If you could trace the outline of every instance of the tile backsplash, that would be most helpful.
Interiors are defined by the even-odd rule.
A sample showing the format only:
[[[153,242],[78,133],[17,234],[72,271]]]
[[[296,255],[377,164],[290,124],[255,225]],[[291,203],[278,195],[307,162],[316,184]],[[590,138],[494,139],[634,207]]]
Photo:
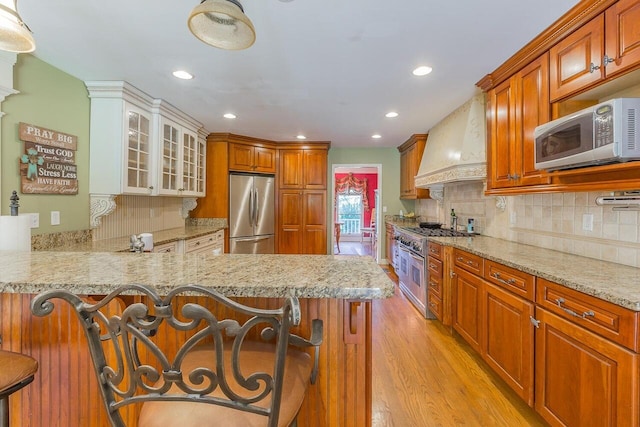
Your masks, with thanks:
[[[531,245],[637,267],[640,267],[640,211],[615,211],[609,206],[598,206],[595,202],[596,197],[611,194],[610,192],[594,192],[522,195],[501,197],[485,196],[483,183],[475,182],[449,184],[445,186],[443,201],[427,200],[419,200],[416,204],[416,214],[430,221],[437,221],[449,225],[449,215],[451,208],[455,209],[460,224],[465,226],[468,218],[474,218],[477,231],[485,235]],[[583,229],[583,222],[592,217],[593,229],[589,231]]]

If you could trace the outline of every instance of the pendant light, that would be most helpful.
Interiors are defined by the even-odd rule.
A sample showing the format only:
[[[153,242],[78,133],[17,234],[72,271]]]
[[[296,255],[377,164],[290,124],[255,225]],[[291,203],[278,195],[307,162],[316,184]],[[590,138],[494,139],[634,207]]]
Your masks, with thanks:
[[[35,42],[29,28],[22,20],[17,11],[17,0],[0,0],[0,50],[21,53],[27,53],[35,50]]]
[[[188,25],[191,32],[200,40],[215,47],[230,50],[241,50],[249,47],[255,42],[255,30],[252,23],[246,15],[240,3],[235,0],[204,0],[193,9],[188,19]]]

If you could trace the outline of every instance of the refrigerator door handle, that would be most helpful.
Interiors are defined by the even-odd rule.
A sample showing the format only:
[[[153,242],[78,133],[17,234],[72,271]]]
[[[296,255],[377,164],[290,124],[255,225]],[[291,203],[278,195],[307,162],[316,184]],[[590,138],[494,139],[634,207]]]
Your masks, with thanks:
[[[264,237],[260,237],[240,238],[235,238],[233,239],[237,242],[255,242],[259,241],[266,240],[272,237],[273,236],[266,236]]]
[[[251,189],[249,195],[249,211],[248,213],[250,226],[254,227],[254,204],[253,189]]]
[[[256,227],[258,225],[259,215],[259,208],[260,210],[259,203],[259,199],[258,188],[254,189],[254,200],[255,198],[254,205],[254,223]]]

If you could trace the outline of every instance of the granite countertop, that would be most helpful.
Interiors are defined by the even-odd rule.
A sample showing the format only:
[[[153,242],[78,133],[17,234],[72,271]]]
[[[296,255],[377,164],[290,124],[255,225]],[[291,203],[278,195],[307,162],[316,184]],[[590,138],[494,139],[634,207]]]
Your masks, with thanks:
[[[633,267],[594,259],[485,236],[475,236],[473,237],[429,237],[430,240],[461,249],[485,258],[584,293],[610,302],[634,311],[640,311],[640,269]]]
[[[373,299],[392,297],[394,290],[394,284],[373,258],[366,256],[303,255],[171,254],[143,254],[96,252],[70,252],[50,251],[28,252],[0,251],[0,292],[35,294],[47,290],[63,288],[79,294],[105,295],[121,285],[137,283],[152,285],[162,294],[178,285],[195,284],[215,289],[228,296],[269,297],[295,296],[305,298]]]
[[[78,252],[129,252],[130,246],[130,236],[124,236],[115,238],[84,242],[80,243],[72,242],[53,248],[57,251]],[[154,246],[156,246],[177,241],[200,237],[227,228],[223,225],[199,225],[197,226],[189,226],[158,231],[153,231],[153,236]]]

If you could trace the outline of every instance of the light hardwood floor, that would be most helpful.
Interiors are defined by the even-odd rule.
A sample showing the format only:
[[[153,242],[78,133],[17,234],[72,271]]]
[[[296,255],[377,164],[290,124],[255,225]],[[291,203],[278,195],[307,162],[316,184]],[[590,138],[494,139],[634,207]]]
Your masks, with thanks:
[[[424,319],[397,288],[394,298],[373,301],[373,368],[372,401],[373,427],[489,426],[545,426],[544,421],[509,389],[460,338],[455,337],[437,321]]]

